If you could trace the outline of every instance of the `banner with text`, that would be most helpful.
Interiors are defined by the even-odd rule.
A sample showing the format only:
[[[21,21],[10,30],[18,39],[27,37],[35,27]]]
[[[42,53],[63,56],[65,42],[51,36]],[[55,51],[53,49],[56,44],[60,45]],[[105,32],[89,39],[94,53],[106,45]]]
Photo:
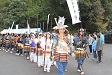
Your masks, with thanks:
[[[72,20],[72,24],[80,23],[81,21],[80,22],[80,18],[79,11],[80,13],[77,2],[79,1],[76,0],[66,0],[68,5],[71,16]]]

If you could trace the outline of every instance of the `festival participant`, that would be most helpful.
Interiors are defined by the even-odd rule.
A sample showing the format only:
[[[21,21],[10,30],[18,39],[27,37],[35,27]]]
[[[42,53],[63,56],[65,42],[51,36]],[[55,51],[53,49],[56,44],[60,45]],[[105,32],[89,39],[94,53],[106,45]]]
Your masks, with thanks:
[[[30,50],[30,61],[36,63],[37,61],[37,57],[36,52],[37,48],[36,44],[37,46],[37,39],[36,39],[34,34],[32,34],[31,37]]]
[[[19,55],[18,52],[17,46],[19,45],[17,45],[18,35],[16,34],[14,34],[12,43],[11,43],[14,48],[15,53],[16,51],[15,55]]]
[[[43,52],[44,48],[40,47],[42,46],[42,41],[45,41],[42,35],[44,34],[40,33],[39,33],[37,41],[37,50],[36,55],[37,53],[37,59],[38,67],[42,67],[43,65]]]
[[[12,53],[14,46],[12,44],[13,38],[13,34],[9,34],[9,36],[10,46],[9,50],[11,54]]]
[[[65,18],[63,17],[59,17],[58,23],[56,18],[55,17],[55,21],[57,25],[58,26],[56,26],[52,29],[55,29],[56,33],[57,33],[58,39],[56,46],[54,46],[54,59],[56,62],[58,69],[58,75],[64,75],[68,62],[68,55],[70,51],[70,49],[68,45],[68,38],[67,34],[68,36],[68,32],[66,28],[67,27],[69,26],[65,25],[64,26]]]
[[[23,39],[22,34],[20,34],[18,39],[17,42],[18,43],[17,46],[18,52],[17,50],[18,55],[24,56],[23,55]]]
[[[23,40],[24,48],[24,52],[26,56],[26,59],[29,60],[29,56],[30,48],[30,41],[31,39],[29,35],[25,35]]]
[[[53,41],[51,38],[51,34],[48,32],[47,32],[45,37],[46,37],[44,41],[42,41],[41,45],[44,49],[44,55],[43,53],[44,61],[44,71],[46,72],[50,72],[51,63],[52,63],[50,58],[51,54],[51,49]]]
[[[73,57],[74,55],[76,59],[78,64],[77,71],[81,73],[81,75],[84,75],[83,66],[84,61],[86,54],[85,49],[86,51],[87,42],[88,44],[86,36],[84,35],[85,33],[83,32],[85,32],[83,28],[82,27],[79,31],[79,34],[77,38],[75,40],[77,41],[75,42],[77,49],[76,47],[75,56],[73,52],[72,55]]]
[[[6,35],[4,33],[2,36],[2,50],[5,50],[6,44],[6,37],[5,39]]]
[[[52,34],[53,43],[52,44],[51,51],[52,49],[51,56],[52,57],[53,56],[53,52],[58,40],[58,36],[55,32],[55,29]],[[52,60],[52,65],[56,66],[57,68],[56,62],[56,60],[55,62],[53,58]]]
[[[5,46],[6,50],[4,51],[8,52],[10,47],[10,42],[9,37],[10,37],[8,33],[5,35],[5,42],[6,40]]]
[[[0,32],[0,51],[2,48],[2,34]]]

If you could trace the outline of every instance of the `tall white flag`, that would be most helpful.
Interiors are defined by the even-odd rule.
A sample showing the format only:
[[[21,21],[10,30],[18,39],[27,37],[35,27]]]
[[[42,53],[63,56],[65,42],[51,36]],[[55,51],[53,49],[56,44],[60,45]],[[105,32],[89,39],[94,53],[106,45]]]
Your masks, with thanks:
[[[8,33],[12,33],[12,29],[14,25],[14,20],[10,29],[10,32]]]
[[[29,35],[30,33],[30,27],[27,19],[27,31]]]
[[[71,16],[72,20],[72,24],[75,24],[81,22],[80,19],[79,11],[80,13],[77,2],[79,1],[76,0],[66,0],[68,5]]]
[[[16,32],[18,35],[18,23],[16,26]]]
[[[10,33],[10,26],[8,29],[8,33]]]

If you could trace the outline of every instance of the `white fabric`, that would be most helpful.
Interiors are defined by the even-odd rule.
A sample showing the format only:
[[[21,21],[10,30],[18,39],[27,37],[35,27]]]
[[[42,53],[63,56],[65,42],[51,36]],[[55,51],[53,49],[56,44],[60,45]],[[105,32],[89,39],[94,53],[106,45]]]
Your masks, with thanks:
[[[38,56],[38,63],[37,61],[38,65],[43,65],[43,56]]]
[[[37,58],[36,53],[32,52],[30,52],[30,61],[32,61],[37,62]]]
[[[46,68],[47,70],[51,70],[50,69],[52,63],[51,60],[45,60],[45,63],[44,68]],[[48,67],[46,67],[46,66],[47,66]]]
[[[80,19],[79,14],[79,10],[77,2],[79,1],[75,0],[66,0],[68,5],[69,9],[72,19],[72,24],[75,24],[81,22],[79,19]]]

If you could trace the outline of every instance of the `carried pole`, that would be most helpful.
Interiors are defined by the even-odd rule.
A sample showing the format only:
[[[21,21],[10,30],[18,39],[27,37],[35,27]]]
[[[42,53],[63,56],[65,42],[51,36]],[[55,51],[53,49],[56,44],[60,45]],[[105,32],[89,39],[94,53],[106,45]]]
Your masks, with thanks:
[[[43,33],[44,31],[44,21],[43,23]]]
[[[38,32],[38,14],[37,16],[37,34]],[[37,63],[38,61],[38,44],[37,46]],[[37,36],[37,38],[38,38],[38,37]]]
[[[40,29],[41,27],[41,21],[40,23]]]
[[[44,68],[45,66],[45,62],[46,58],[45,60],[46,54],[46,47],[47,37],[47,33],[46,33],[45,42],[45,47],[44,58]],[[49,18],[50,14],[48,14],[47,24],[47,28],[46,32],[47,32],[48,30]]]
[[[39,25],[38,20],[38,14],[37,17],[37,33],[38,31],[38,23]]]
[[[47,24],[47,28],[46,33],[48,31],[49,19],[50,14],[48,14]]]
[[[52,17],[51,19],[51,34],[52,32]]]

